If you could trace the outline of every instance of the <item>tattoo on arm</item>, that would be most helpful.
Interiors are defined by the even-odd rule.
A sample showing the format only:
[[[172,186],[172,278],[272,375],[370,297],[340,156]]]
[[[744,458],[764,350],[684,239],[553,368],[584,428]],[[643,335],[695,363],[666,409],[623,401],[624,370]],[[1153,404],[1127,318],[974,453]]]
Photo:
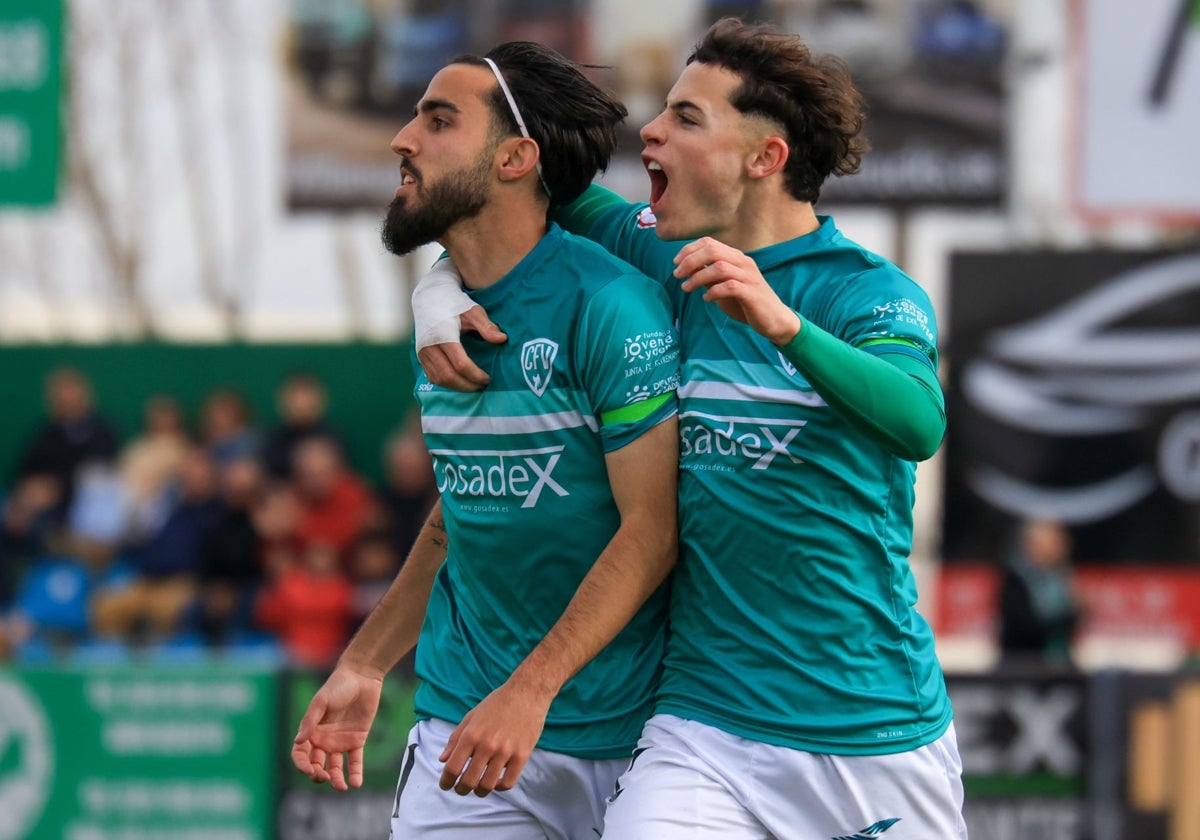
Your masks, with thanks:
[[[444,519],[438,518],[429,522],[430,526],[434,531],[441,532],[431,536],[431,542],[439,548],[446,548],[448,545],[448,540]]]

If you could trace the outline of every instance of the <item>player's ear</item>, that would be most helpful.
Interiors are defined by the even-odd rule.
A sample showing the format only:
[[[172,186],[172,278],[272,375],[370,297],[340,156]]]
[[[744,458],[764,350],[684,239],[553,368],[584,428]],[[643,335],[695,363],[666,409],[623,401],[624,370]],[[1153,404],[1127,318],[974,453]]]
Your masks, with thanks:
[[[514,181],[524,177],[530,172],[535,170],[540,156],[540,150],[536,141],[526,137],[515,137],[507,140],[501,145],[498,151],[499,159],[499,176],[501,181]]]
[[[747,165],[747,173],[750,178],[755,179],[768,177],[782,170],[788,159],[790,150],[786,142],[777,135],[769,135],[761,140],[748,154]]]

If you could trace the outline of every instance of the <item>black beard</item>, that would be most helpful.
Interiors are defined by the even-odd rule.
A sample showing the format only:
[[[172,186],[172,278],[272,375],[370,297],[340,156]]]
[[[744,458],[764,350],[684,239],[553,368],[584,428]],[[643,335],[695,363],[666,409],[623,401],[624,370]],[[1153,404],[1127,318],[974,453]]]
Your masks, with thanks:
[[[406,254],[423,245],[441,239],[453,224],[479,215],[486,204],[492,163],[492,153],[488,152],[480,156],[473,168],[465,168],[448,175],[424,188],[420,182],[416,185],[425,191],[419,205],[410,209],[407,204],[416,200],[415,196],[396,197],[391,202],[381,228],[381,238],[386,250],[397,255]]]

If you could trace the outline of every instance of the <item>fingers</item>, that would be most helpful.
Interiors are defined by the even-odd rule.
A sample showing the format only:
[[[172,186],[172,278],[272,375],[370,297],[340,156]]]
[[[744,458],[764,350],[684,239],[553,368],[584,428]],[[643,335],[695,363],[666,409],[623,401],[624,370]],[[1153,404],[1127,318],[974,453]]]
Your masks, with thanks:
[[[492,760],[488,765],[485,771],[473,787],[473,791],[477,797],[485,797],[494,790],[496,790],[502,775],[508,775],[505,764],[497,760]]]
[[[485,387],[490,381],[490,377],[471,360],[461,344],[453,343],[429,345],[418,352],[418,358],[430,382],[449,389],[459,391],[477,391]]]
[[[480,306],[476,305],[460,315],[462,331],[473,331],[477,333],[485,340],[493,344],[499,344],[507,342],[507,335],[493,322],[489,319],[485,310]]]
[[[316,783],[321,783],[328,782],[330,777],[325,767],[327,758],[327,753],[322,749],[313,746],[310,753],[312,765],[312,772],[309,777]]]
[[[502,768],[502,763],[494,759],[490,761],[474,754],[453,788],[458,795],[465,796],[475,790],[492,764],[499,763]]]
[[[439,759],[445,765],[439,780],[439,787],[443,790],[452,790],[463,797],[473,792],[482,797],[496,789],[503,773],[506,777],[505,766],[511,759],[506,751],[477,744],[464,735],[463,729],[468,720],[464,720],[451,735]]]
[[[462,734],[462,730],[467,718],[453,731],[439,759],[445,766],[439,780],[439,787],[443,790],[450,790],[455,784],[465,768],[471,756],[471,748],[460,749],[459,745]]]
[[[743,253],[709,237],[704,237],[685,246],[680,250],[674,259],[675,266],[674,276],[678,278],[684,278],[719,260],[724,260],[731,263],[738,257],[746,258]]]
[[[324,695],[318,692],[314,697],[301,720],[294,741],[295,745],[309,741],[314,733],[320,720],[324,717],[327,711],[327,701]]]
[[[682,290],[689,291],[703,287],[715,288],[726,281],[740,279],[735,275],[736,267],[722,260],[718,260],[709,264],[697,266],[681,285]]]
[[[348,781],[350,786],[354,788],[361,788],[363,783],[364,769],[364,748],[359,748],[349,751],[348,770]]]
[[[291,751],[291,758],[294,766],[302,773],[308,776],[312,777],[313,771],[313,766],[310,753],[311,749],[311,745],[306,741],[301,742],[297,741],[294,745]]]
[[[329,753],[327,770],[331,787],[336,790],[345,792],[348,788],[343,771],[344,756],[341,752]]]
[[[523,769],[529,758],[529,755],[514,755],[509,761],[504,770],[503,775],[499,780],[495,782],[491,789],[498,791],[507,791],[514,788]]]

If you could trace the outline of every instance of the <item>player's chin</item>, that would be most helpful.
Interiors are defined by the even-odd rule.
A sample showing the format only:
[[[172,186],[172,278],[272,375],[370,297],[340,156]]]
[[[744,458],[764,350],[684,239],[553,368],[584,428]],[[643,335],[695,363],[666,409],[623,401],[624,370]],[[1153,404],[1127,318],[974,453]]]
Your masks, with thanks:
[[[665,241],[676,241],[693,238],[688,235],[686,225],[674,224],[669,220],[665,220],[661,217],[659,217],[655,226],[655,230],[659,239]]]
[[[697,219],[689,219],[684,215],[668,210],[660,216],[656,210],[656,219],[655,230],[659,239],[666,241],[677,241],[694,239],[701,235],[702,226]]]

